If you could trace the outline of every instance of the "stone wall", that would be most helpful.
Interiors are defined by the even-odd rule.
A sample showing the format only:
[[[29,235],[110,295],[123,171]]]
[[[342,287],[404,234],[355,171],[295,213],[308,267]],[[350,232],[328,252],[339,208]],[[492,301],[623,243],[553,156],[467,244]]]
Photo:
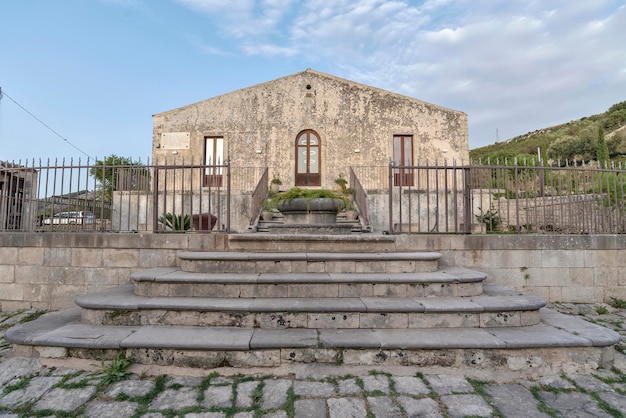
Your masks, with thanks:
[[[0,310],[10,310],[27,307],[52,310],[72,306],[75,297],[88,292],[128,283],[132,272],[156,266],[177,266],[176,251],[187,249],[205,250],[223,247],[218,243],[223,241],[225,236],[217,234],[134,234],[62,233],[47,234],[43,233],[2,233],[0,237]]]
[[[0,237],[0,309],[7,310],[28,307],[53,310],[71,306],[75,297],[81,294],[130,282],[129,276],[133,271],[159,266],[177,266],[176,253],[181,250],[222,250],[228,247],[226,235],[217,234],[116,234],[82,233],[53,234],[39,233],[2,233]],[[488,274],[487,282],[538,295],[549,301],[597,303],[607,301],[612,297],[626,299],[626,277],[622,274],[626,267],[626,236],[620,235],[398,235],[395,244],[397,251],[440,251],[443,255],[440,264],[441,268],[457,266],[482,271]]]
[[[626,276],[622,273],[626,268],[626,235],[445,235],[402,235],[397,237],[396,246],[399,250],[411,250],[438,251],[443,253],[440,267],[453,266],[468,268],[485,272],[488,276],[487,282],[508,287],[522,292],[535,294],[551,302],[591,303],[608,302],[611,297],[626,299]]]
[[[467,114],[405,96],[313,71],[307,71],[232,92],[197,103],[155,115],[153,119],[153,161],[179,165],[193,160],[200,163],[205,151],[204,137],[219,137],[224,139],[224,158],[229,159],[232,167],[269,167],[271,177],[275,175],[282,180],[284,189],[295,185],[295,141],[299,133],[307,129],[315,131],[320,137],[320,170],[322,187],[334,188],[334,180],[341,172],[346,176],[350,167],[387,166],[393,155],[393,135],[413,135],[413,160],[450,161],[469,161]],[[164,142],[164,135],[184,134],[188,144],[174,150]]]

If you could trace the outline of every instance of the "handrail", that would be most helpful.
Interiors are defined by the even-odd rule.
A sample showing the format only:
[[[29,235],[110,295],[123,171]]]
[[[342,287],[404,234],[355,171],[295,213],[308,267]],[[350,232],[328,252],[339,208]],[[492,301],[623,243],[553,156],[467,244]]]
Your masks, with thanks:
[[[263,173],[252,194],[250,205],[250,227],[257,225],[259,220],[263,201],[267,195],[268,192],[269,172],[268,168],[266,167]]]

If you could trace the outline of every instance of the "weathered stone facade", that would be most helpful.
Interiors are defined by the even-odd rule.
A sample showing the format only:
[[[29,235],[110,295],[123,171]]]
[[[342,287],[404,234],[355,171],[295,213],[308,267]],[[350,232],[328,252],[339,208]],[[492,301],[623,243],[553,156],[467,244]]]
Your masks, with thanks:
[[[278,176],[286,189],[296,184],[296,168],[298,164],[296,142],[302,132],[313,132],[319,140],[318,183],[311,186],[332,187],[339,174],[348,172],[349,167],[386,166],[394,157],[394,136],[402,135],[412,138],[412,160],[467,161],[469,156],[467,118],[466,114],[397,94],[307,69],[306,71],[229,93],[177,109],[154,115],[153,148],[153,160],[179,164],[193,160],[199,163],[205,163],[207,138],[221,138],[219,158],[230,160],[232,167],[268,167],[270,176]]]

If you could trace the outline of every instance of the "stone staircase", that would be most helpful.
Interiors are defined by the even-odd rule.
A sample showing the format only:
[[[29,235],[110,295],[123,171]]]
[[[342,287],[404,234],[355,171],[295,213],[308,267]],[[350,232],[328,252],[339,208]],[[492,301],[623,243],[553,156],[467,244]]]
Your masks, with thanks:
[[[274,367],[313,363],[340,365],[444,367],[504,370],[523,373],[557,373],[612,365],[614,349],[610,346],[619,341],[619,335],[605,328],[545,309],[543,300],[486,283],[486,274],[462,268],[440,268],[441,253],[395,251],[395,237],[380,235],[309,235],[239,234],[228,237],[228,251],[179,252],[179,268],[159,267],[134,273],[129,284],[76,298],[77,308],[45,316],[36,321],[13,328],[5,334],[18,354],[46,357],[100,359],[103,352],[110,359],[121,350],[136,363],[188,367]]]

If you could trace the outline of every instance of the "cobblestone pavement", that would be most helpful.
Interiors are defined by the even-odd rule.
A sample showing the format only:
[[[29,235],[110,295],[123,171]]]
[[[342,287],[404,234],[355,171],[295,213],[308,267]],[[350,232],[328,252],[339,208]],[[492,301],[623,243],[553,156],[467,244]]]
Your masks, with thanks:
[[[459,374],[433,374],[417,372],[411,375],[390,374],[385,370],[374,370],[358,375],[303,377],[237,374],[230,376],[207,372],[202,377],[164,376],[152,377],[125,373],[123,359],[101,370],[88,372],[71,369],[43,367],[38,360],[10,356],[10,348],[1,338],[8,325],[33,316],[33,312],[0,313],[0,418],[37,416],[88,417],[338,417],[620,417],[626,414],[626,369],[598,370],[586,375],[563,375],[531,380],[500,381],[471,379]],[[625,335],[622,323],[626,317],[626,309],[617,309],[607,305],[583,305],[555,304],[554,308],[619,330]]]

